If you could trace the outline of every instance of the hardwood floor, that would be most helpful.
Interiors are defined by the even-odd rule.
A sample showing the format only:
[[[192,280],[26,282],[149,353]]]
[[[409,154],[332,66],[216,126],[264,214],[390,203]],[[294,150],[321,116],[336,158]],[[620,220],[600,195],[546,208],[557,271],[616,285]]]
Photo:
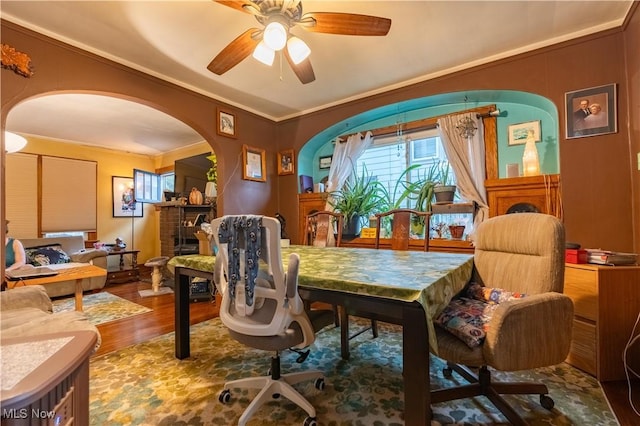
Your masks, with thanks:
[[[98,328],[102,336],[102,345],[94,357],[113,351],[174,331],[174,294],[169,294],[142,298],[137,291],[151,288],[150,283],[141,281],[121,284],[110,285],[103,290],[141,305],[151,308],[151,312],[99,325]],[[629,403],[627,382],[623,381],[601,383],[607,398],[621,426],[630,426],[640,424],[640,416],[635,414]],[[214,302],[203,301],[190,304],[190,324],[195,324],[218,316],[218,305]],[[636,407],[640,407],[640,380],[632,381],[633,400]]]
[[[141,281],[120,284],[114,284],[107,286],[102,290],[152,309],[152,311],[120,320],[97,325],[102,337],[102,345],[94,356],[100,355],[120,349],[174,331],[174,293],[142,298],[137,291],[151,288],[151,283]],[[195,324],[218,316],[219,309],[215,302],[203,301],[190,304],[190,323]]]

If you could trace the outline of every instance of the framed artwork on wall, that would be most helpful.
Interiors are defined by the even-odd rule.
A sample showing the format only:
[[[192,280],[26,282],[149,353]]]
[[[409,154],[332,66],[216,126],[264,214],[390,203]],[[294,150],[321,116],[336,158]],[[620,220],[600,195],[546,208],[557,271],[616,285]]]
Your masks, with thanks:
[[[612,133],[617,133],[617,117],[616,84],[614,83],[565,93],[565,117],[566,139],[593,136]]]
[[[525,144],[527,140],[531,137],[537,142],[541,141],[541,122],[539,121],[531,121],[522,123],[514,124],[508,126],[508,146],[512,145]]]
[[[242,175],[243,179],[261,182],[266,182],[266,158],[265,150],[248,146],[249,145],[243,145],[242,150],[242,158],[243,164]]]
[[[319,168],[322,169],[330,169],[332,161],[332,155],[328,156],[325,156],[319,157]]]
[[[113,217],[143,217],[143,212],[142,203],[136,202],[134,185],[134,181],[132,177],[112,176],[112,188],[113,210]]]
[[[294,174],[295,170],[294,159],[294,149],[289,149],[287,150],[283,150],[278,153],[278,175],[287,175]]]
[[[217,133],[220,135],[233,138],[237,138],[237,122],[235,114],[218,108],[217,113]]]

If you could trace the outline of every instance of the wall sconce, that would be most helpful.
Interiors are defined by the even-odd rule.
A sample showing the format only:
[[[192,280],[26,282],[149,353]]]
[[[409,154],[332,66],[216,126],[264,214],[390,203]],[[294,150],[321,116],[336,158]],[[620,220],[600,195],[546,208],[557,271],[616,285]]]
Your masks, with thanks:
[[[535,144],[535,140],[533,137],[529,137],[526,141],[525,149],[522,160],[523,166],[523,176],[535,176],[540,174],[540,168],[538,152]]]
[[[9,132],[5,131],[5,149],[6,153],[12,153],[17,152],[23,149],[27,145],[27,140],[23,137],[14,133]]]

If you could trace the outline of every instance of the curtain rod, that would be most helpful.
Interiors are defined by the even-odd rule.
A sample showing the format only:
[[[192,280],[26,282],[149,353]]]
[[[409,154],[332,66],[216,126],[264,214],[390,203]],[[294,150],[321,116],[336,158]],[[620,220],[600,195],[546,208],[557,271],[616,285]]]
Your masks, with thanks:
[[[363,131],[371,131],[374,136],[381,136],[396,133],[399,125],[402,125],[403,131],[413,131],[435,127],[438,119],[452,114],[446,114],[418,120],[372,129]],[[476,112],[477,118],[487,118],[496,117],[500,113],[495,104],[486,106],[479,107],[457,112],[455,113],[458,114],[471,113]],[[348,133],[337,137],[343,144],[350,136],[358,133]],[[345,140],[341,141],[343,137]]]

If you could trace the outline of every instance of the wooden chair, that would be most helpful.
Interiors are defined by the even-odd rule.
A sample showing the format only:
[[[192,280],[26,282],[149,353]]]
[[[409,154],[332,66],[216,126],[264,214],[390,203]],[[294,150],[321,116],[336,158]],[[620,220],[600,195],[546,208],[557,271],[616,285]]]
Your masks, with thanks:
[[[310,245],[320,247],[334,246],[339,247],[341,243],[344,218],[342,214],[330,211],[316,211],[307,215],[305,219],[305,245]],[[335,236],[334,240],[329,238],[330,235],[329,230],[334,231],[333,223],[336,223]]]
[[[430,219],[431,213],[409,209],[395,209],[380,213],[375,215],[377,219],[375,246],[376,250],[380,248],[381,223],[384,217],[392,216],[391,250],[409,250],[411,223],[412,217],[421,217],[424,221],[425,236],[424,241],[424,252],[429,251],[429,239]]]
[[[317,211],[307,215],[305,219],[305,234],[304,239],[305,245],[311,245],[317,247],[327,247],[331,246],[340,247],[342,239],[344,216],[340,213],[329,211]],[[344,307],[339,309],[335,304],[333,307],[335,315],[335,325],[341,327],[341,355],[344,360],[350,358],[348,342],[352,339],[366,331],[371,329],[374,339],[378,336],[377,322],[371,319],[371,325],[349,336],[349,315]],[[329,238],[331,231],[336,235],[333,239]]]

